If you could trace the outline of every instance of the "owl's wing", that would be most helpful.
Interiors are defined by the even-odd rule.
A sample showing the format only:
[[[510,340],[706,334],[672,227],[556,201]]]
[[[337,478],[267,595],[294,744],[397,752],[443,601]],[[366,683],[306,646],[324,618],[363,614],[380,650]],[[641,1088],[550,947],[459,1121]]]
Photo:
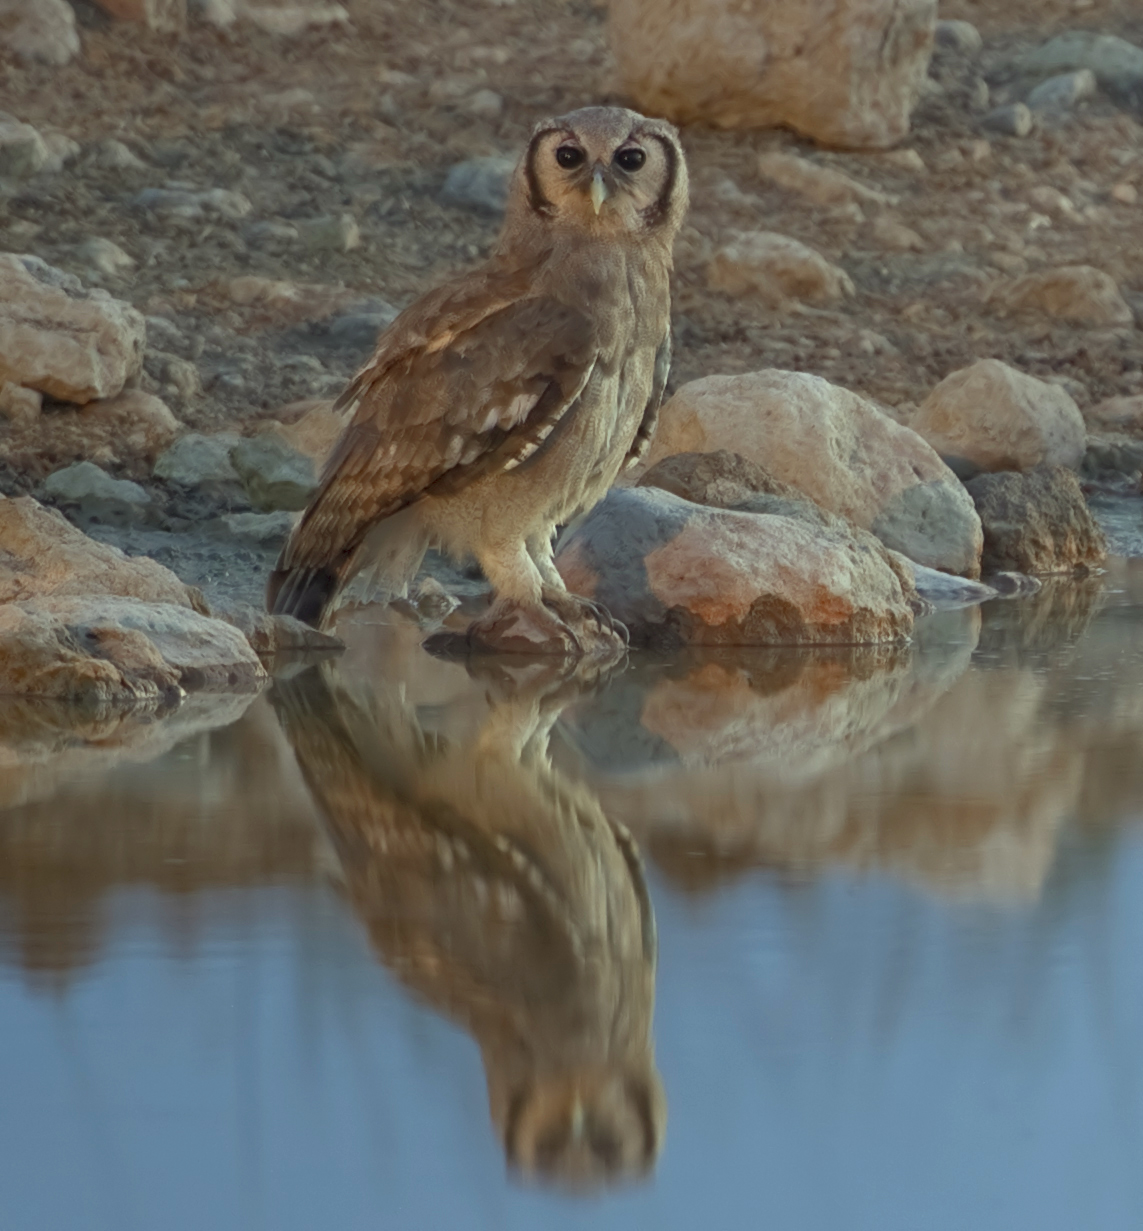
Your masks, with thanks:
[[[338,406],[355,406],[353,418],[329,459],[317,493],[284,551],[279,570],[326,566],[354,549],[371,525],[424,495],[455,491],[490,470],[510,470],[532,456],[575,402],[590,376],[598,353],[595,328],[584,312],[550,297],[530,295],[520,280],[509,276],[457,282],[428,296],[384,335],[376,352],[339,399]]]
[[[672,355],[672,339],[669,328],[657,350],[654,364],[652,389],[639,427],[624,462],[625,468],[633,465],[643,457],[649,447],[656,428],[670,370]]]

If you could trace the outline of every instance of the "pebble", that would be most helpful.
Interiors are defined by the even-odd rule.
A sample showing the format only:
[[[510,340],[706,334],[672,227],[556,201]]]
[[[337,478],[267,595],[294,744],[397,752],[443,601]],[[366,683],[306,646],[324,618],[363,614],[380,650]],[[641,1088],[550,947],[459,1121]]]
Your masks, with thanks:
[[[1113,187],[1110,194],[1113,200],[1121,204],[1128,205],[1135,205],[1138,200],[1138,190],[1130,183],[1122,182]]]
[[[892,251],[924,251],[926,247],[924,240],[916,231],[897,220],[880,215],[872,224],[872,236],[878,244]]]
[[[79,143],[65,134],[58,132],[43,133],[43,140],[49,155],[48,159],[43,168],[45,172],[58,173],[81,152],[81,147]]]
[[[503,214],[507,201],[509,184],[516,160],[507,156],[488,156],[458,163],[449,169],[439,198],[443,204],[457,206],[495,215]]]
[[[315,252],[348,252],[361,246],[361,234],[357,221],[350,212],[300,221],[296,223],[297,235],[306,248]]]
[[[475,117],[487,120],[493,120],[499,117],[503,109],[503,99],[501,95],[490,89],[481,89],[472,95],[463,105],[462,110]]]
[[[9,381],[0,382],[0,417],[16,422],[29,421],[37,417],[42,409],[43,395],[37,390],[25,387]]]
[[[292,530],[297,518],[295,513],[284,511],[267,513],[244,513],[226,514],[207,523],[206,529],[216,537],[243,539],[256,543],[260,546],[276,546],[285,542]]]
[[[95,147],[93,162],[100,167],[112,170],[147,170],[147,164],[142,160],[124,143],[115,139],[106,139]]]
[[[292,5],[279,8],[260,5],[244,4],[241,10],[241,15],[266,33],[286,37],[296,36],[309,28],[348,23],[350,13],[341,5]]]
[[[1032,131],[1034,120],[1031,110],[1024,103],[1015,103],[996,108],[985,115],[981,121],[982,126],[996,132],[1020,138],[1026,137]]]
[[[138,520],[151,506],[151,498],[139,484],[126,480],[116,480],[92,462],[84,461],[56,471],[47,477],[43,485],[44,494],[54,502],[78,507],[82,515],[97,521],[119,524]]]
[[[7,177],[18,180],[29,178],[44,169],[50,161],[51,155],[49,149],[40,133],[32,126],[18,121],[0,120],[0,177]]]
[[[1059,190],[1047,185],[1038,185],[1028,193],[1031,204],[1052,217],[1078,221],[1080,215],[1071,199]]]
[[[294,511],[304,509],[317,485],[317,476],[313,461],[293,448],[277,430],[270,430],[252,438],[243,439],[231,450],[230,459],[256,509],[265,512],[280,510]]]
[[[934,29],[934,42],[936,47],[951,50],[967,56],[976,56],[983,49],[983,39],[977,28],[968,21],[960,20],[941,20],[936,22]]]
[[[202,393],[201,377],[195,364],[176,355],[159,350],[147,351],[144,360],[144,368],[151,377],[162,384],[164,395],[175,395],[179,401],[186,403]]]
[[[1011,69],[1025,78],[1039,78],[1086,69],[1093,74],[1100,85],[1115,99],[1137,105],[1143,85],[1143,49],[1119,37],[1078,30],[1060,35],[1011,62]]]
[[[1097,80],[1091,70],[1085,68],[1077,71],[1061,74],[1051,77],[1034,88],[1027,96],[1026,103],[1031,110],[1039,113],[1070,110],[1078,103],[1094,96],[1097,91]]]
[[[339,349],[366,351],[373,348],[380,333],[389,326],[398,314],[397,309],[383,303],[380,307],[349,313],[333,320],[328,326],[328,336],[331,343]]]
[[[225,189],[214,189],[203,191],[191,191],[181,188],[148,188],[136,195],[132,202],[137,208],[160,214],[197,220],[212,212],[228,220],[238,220],[252,213],[252,204],[243,194]]]
[[[240,478],[230,459],[230,453],[243,440],[237,433],[224,433],[210,435],[192,433],[182,436],[156,459],[153,473],[157,477],[190,489],[208,483],[238,483]]]
[[[100,237],[92,237],[82,242],[76,249],[76,257],[90,268],[109,276],[117,276],[136,265],[136,261],[113,241]]]
[[[17,0],[16,4],[0,2],[0,10],[6,21],[4,33],[5,45],[22,61],[62,67],[80,52],[81,47],[76,25],[74,10],[63,0]]]
[[[242,236],[247,243],[259,247],[269,247],[293,243],[299,239],[299,228],[289,223],[271,220],[252,222],[243,229]]]

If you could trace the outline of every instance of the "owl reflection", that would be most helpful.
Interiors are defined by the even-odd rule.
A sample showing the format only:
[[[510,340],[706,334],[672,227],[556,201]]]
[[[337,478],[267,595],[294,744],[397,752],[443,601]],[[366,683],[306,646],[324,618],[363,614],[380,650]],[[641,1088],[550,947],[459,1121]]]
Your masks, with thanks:
[[[667,1111],[651,1040],[655,955],[654,923],[639,855],[629,832],[607,819],[589,790],[558,773],[547,756],[551,726],[574,692],[546,677],[492,702],[489,714],[472,740],[450,741],[425,731],[405,704],[392,696],[350,690],[329,663],[275,687],[274,702],[341,861],[348,896],[382,961],[416,994],[470,1031],[481,1048],[493,1118],[509,1162],[525,1175],[583,1189],[648,1173],[661,1148]]]

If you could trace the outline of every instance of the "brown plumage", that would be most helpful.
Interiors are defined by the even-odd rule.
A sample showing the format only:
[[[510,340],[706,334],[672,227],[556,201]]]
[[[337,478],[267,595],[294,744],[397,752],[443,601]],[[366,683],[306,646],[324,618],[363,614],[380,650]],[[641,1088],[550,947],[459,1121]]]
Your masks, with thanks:
[[[472,630],[472,639],[495,648],[567,653],[604,651],[620,641],[614,624],[592,604],[568,594],[551,559],[554,528],[597,503],[623,467],[642,453],[650,439],[669,368],[669,280],[673,239],[687,207],[687,175],[682,151],[673,127],[620,108],[586,108],[538,125],[514,175],[504,227],[488,263],[427,294],[406,310],[380,338],[377,349],[337,402],[353,416],[327,463],[320,487],[282,554],[268,587],[268,607],[320,626],[328,623],[345,585],[362,573],[386,594],[402,593],[429,545],[478,559],[495,592],[493,606]]]
[[[576,686],[553,672],[492,701],[476,734],[462,741],[426,732],[397,689],[376,693],[346,683],[332,663],[275,684],[272,698],[337,854],[348,897],[381,960],[410,990],[469,1031],[481,1049],[492,1115],[508,1159],[524,1172],[582,1187],[646,1174],[659,1154],[665,1130],[666,1106],[651,1037],[655,974],[655,924],[639,854],[631,834],[605,816],[592,792],[556,770],[549,757],[550,730],[562,709],[576,698]]]

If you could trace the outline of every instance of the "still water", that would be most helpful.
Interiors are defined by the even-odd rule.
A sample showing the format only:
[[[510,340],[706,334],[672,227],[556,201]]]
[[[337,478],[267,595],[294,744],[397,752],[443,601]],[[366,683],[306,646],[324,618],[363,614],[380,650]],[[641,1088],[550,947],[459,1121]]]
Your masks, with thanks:
[[[547,668],[440,662],[419,649],[414,629],[360,613],[342,659],[285,677],[257,700],[197,698],[164,720],[99,724],[56,709],[0,706],[0,1220],[3,1231],[290,1231],[314,1228],[723,1228],[1127,1231],[1143,1222],[1143,571],[1122,563],[1100,580],[1051,586],[1039,597],[929,616],[907,651],[757,652],[635,662],[612,679],[560,678]]]

